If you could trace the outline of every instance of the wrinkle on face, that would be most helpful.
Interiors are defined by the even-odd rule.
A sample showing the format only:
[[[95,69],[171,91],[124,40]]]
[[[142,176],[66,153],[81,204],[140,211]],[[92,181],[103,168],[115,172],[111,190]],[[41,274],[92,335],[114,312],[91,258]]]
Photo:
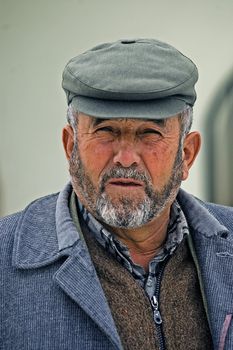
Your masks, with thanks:
[[[94,160],[101,158],[106,160],[116,153],[119,148],[125,149],[128,147],[134,149],[136,153],[140,155],[141,159],[141,164],[143,167],[147,167],[147,162],[159,164],[161,162],[171,163],[170,160],[175,154],[178,148],[180,131],[180,124],[177,116],[166,120],[159,121],[155,121],[140,119],[100,119],[87,116],[82,117],[82,113],[79,122],[79,130],[78,135],[80,155],[85,164],[85,158],[82,154],[93,152]],[[142,134],[143,130],[147,129],[152,128],[162,135],[156,138],[149,137],[145,138]],[[100,126],[103,127],[111,127],[115,131],[113,135],[106,137],[106,135],[100,134],[97,131]],[[166,177],[165,170],[162,174]],[[104,165],[108,167],[108,162]]]
[[[77,193],[89,210],[101,218],[100,211],[107,213],[111,207],[112,218],[115,210],[120,211],[117,216],[119,221],[124,213],[128,219],[122,222],[130,222],[131,209],[135,214],[142,210],[140,216],[146,220],[151,220],[156,213],[163,209],[165,204],[170,201],[181,182],[181,173],[177,166],[177,155],[180,131],[178,117],[161,122],[141,119],[119,119],[101,120],[91,117],[81,115],[78,124],[78,151],[76,157],[76,162],[70,163],[71,174],[76,187]],[[125,184],[109,185],[105,188],[103,179],[115,177],[119,169],[122,179],[132,171],[132,178],[144,178],[144,187],[135,188],[132,184],[131,192],[125,190]],[[99,202],[99,210],[94,206]]]

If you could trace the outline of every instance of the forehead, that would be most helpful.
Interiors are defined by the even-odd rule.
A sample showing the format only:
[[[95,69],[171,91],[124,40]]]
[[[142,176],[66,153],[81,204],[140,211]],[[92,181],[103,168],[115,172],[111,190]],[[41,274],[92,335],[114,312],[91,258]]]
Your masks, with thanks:
[[[109,119],[96,118],[92,117],[92,119],[91,123],[94,127],[100,124],[105,123],[110,123],[124,126],[126,124],[134,126],[140,125],[143,123],[151,123],[161,127],[164,127],[166,124],[167,120],[165,119],[160,119],[162,120],[157,119],[153,120],[145,119],[133,119],[129,118]]]
[[[146,119],[140,118],[142,119],[126,118],[112,118],[106,119],[89,116],[83,113],[79,113],[79,124],[80,124],[85,127],[95,128],[99,125],[104,124],[109,124],[124,128],[125,127],[135,128],[139,127],[143,125],[149,125],[156,126],[159,128],[164,129],[168,129],[172,128],[177,124],[178,126],[179,122],[179,115],[177,115],[164,119]]]

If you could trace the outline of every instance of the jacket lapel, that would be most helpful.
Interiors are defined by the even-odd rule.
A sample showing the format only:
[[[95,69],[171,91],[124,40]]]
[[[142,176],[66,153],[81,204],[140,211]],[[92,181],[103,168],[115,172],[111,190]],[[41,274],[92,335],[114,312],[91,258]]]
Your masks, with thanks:
[[[68,213],[68,206],[61,203],[64,199],[64,191],[59,196],[55,195],[46,197],[33,203],[23,211],[16,231],[13,254],[13,266],[19,269],[36,269],[51,264],[65,256],[68,257],[53,276],[54,280],[63,291],[78,304],[106,335],[115,347],[117,349],[122,349],[121,343],[107,302],[84,241],[80,237]],[[59,244],[58,232],[61,235],[62,249]],[[68,191],[65,191],[65,195],[68,196]]]
[[[65,293],[77,303],[89,316],[102,330],[116,347],[118,349],[122,349],[119,337],[108,305],[103,291],[93,265],[90,260],[89,254],[82,241],[79,241],[72,253],[59,269],[54,276],[55,281]]]
[[[226,336],[231,332],[233,336],[233,323],[229,321],[228,329],[224,328],[229,316],[233,314],[233,292],[232,294],[233,282],[232,274],[233,268],[233,242],[229,230],[218,221],[215,217],[211,215],[209,210],[191,196],[182,191],[179,200],[185,213],[187,219],[189,223],[191,234],[191,251],[199,273],[200,286],[204,293],[204,297],[206,301],[207,311],[214,345],[214,349],[223,349],[220,346],[220,340],[223,335],[224,331],[227,331],[225,335],[226,337],[224,341],[225,345],[224,349],[228,349],[232,349],[231,337]]]

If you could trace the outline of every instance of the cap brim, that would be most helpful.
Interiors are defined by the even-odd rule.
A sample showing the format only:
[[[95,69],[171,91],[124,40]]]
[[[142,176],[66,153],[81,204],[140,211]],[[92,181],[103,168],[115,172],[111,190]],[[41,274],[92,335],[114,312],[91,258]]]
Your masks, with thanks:
[[[153,100],[135,101],[104,100],[81,96],[75,96],[72,101],[72,104],[76,111],[81,112],[87,115],[91,116],[105,119],[118,118],[153,119],[164,119],[175,115],[179,113],[184,110],[187,106],[186,102],[180,99],[173,97]]]

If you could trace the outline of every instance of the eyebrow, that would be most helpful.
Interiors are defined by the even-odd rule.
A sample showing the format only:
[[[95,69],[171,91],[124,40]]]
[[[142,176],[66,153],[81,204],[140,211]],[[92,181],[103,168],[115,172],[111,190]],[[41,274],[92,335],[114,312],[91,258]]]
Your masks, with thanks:
[[[151,120],[147,120],[153,122],[155,124],[163,127],[166,126],[167,119],[155,119]]]
[[[167,124],[166,123],[167,119],[137,119],[139,120],[151,122],[158,126],[163,127]],[[106,121],[111,121],[115,119],[116,118],[112,119],[108,118],[107,119],[103,118],[93,118],[92,125],[94,127],[95,127],[102,123]],[[121,119],[123,118],[118,118]],[[126,117],[125,119],[127,119]]]
[[[93,118],[92,122],[92,126],[94,127],[100,124],[105,121],[111,120],[111,119],[97,118]]]

